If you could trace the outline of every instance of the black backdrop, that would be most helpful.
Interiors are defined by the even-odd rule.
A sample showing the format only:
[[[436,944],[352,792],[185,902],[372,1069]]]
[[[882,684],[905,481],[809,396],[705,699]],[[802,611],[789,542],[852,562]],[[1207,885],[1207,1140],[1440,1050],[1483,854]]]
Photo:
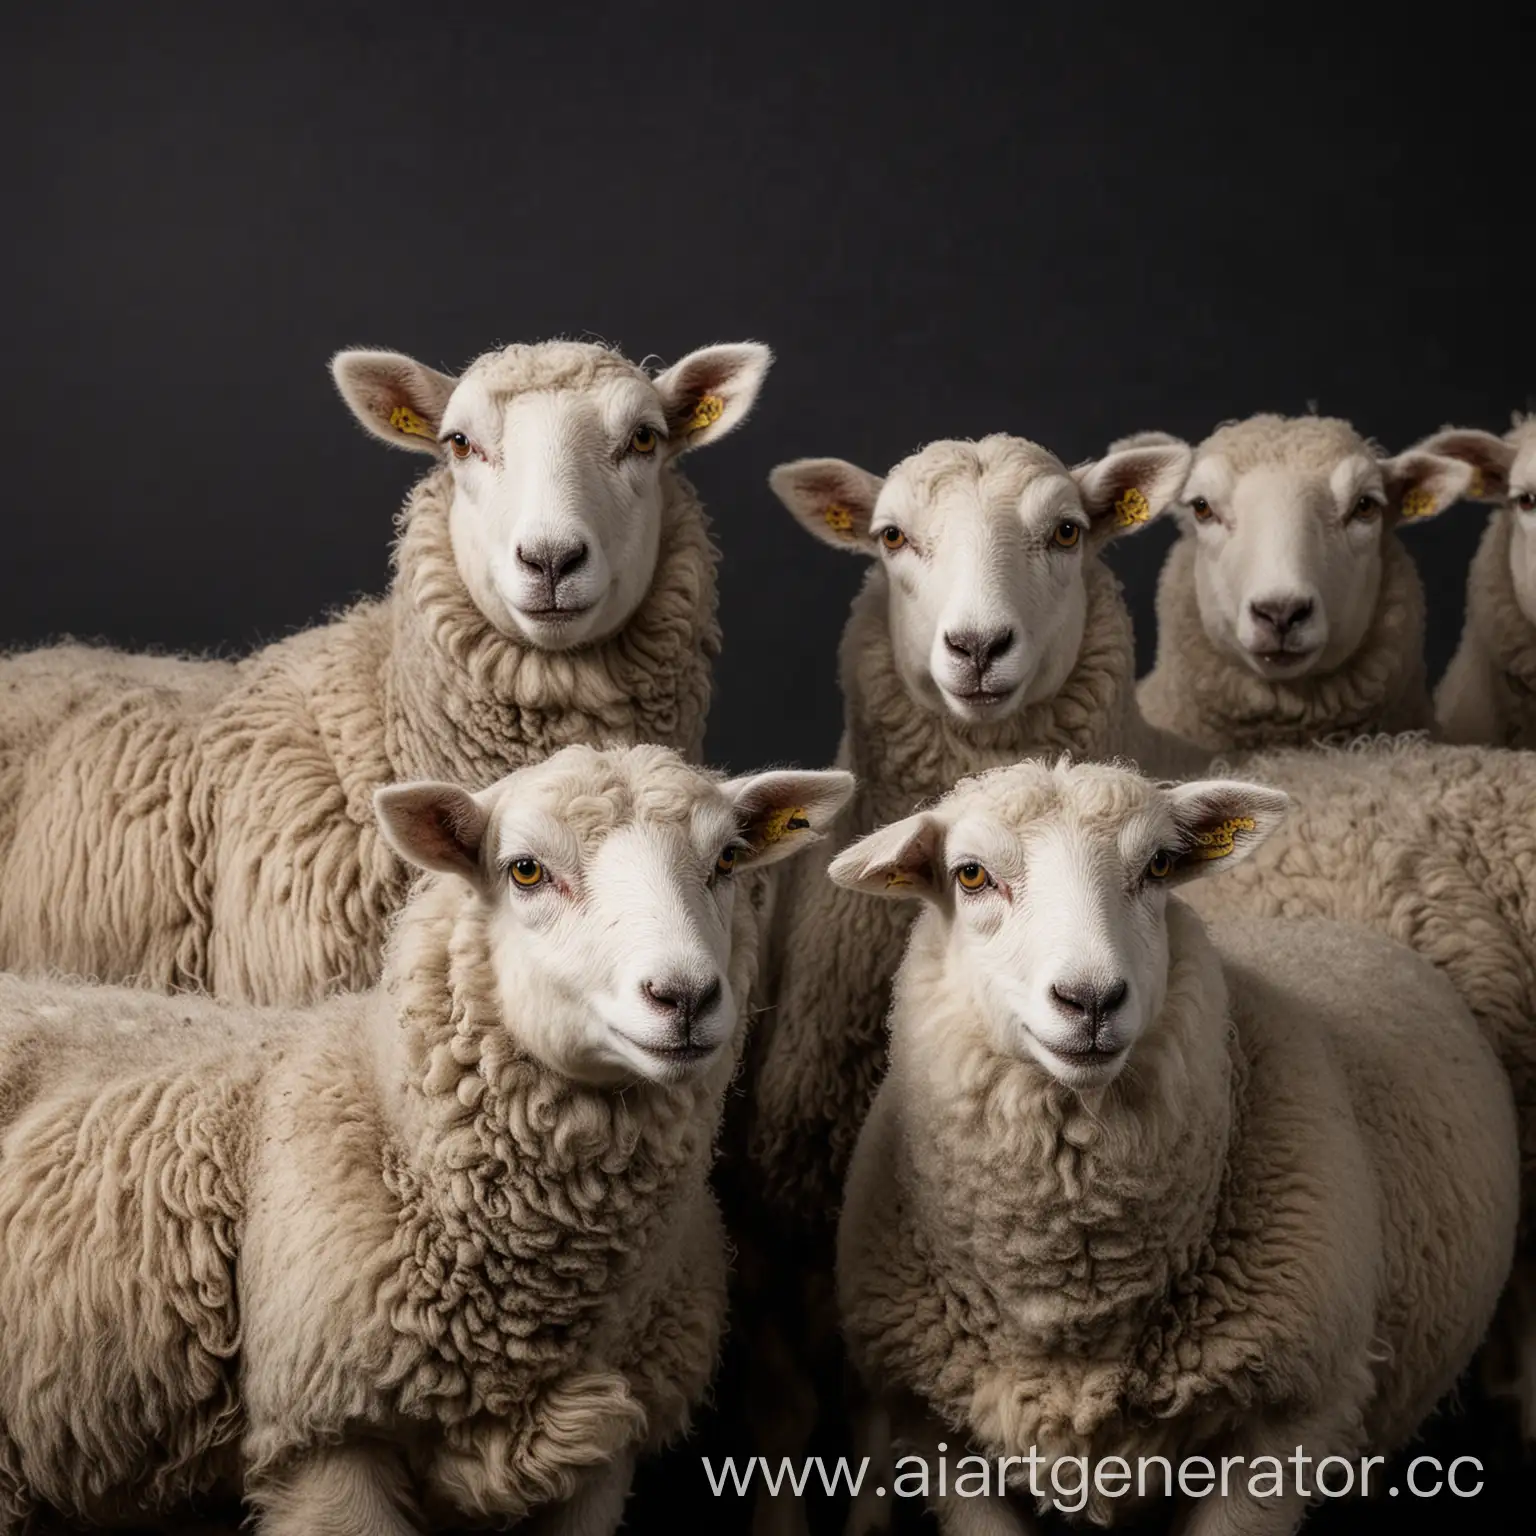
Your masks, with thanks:
[[[932,437],[1015,430],[1075,460],[1142,426],[1198,437],[1220,419],[1261,409],[1342,413],[1393,450],[1447,421],[1501,428],[1534,388],[1529,19],[1465,3],[1417,31],[1398,18],[1391,33],[1346,13],[1088,4],[837,8],[395,3],[332,6],[33,8],[0,49],[6,235],[0,242],[0,383],[8,474],[0,558],[0,646],[70,632],[140,645],[233,650],[279,635],[386,579],[390,519],[422,461],[367,440],[333,394],[324,363],[343,344],[394,346],[451,370],[493,343],[586,332],[670,359],[705,341],[759,337],[779,353],[753,421],[689,466],[718,524],[726,638],[709,748],[723,764],[830,759],[841,719],[833,655],[859,564],[811,543],[766,490],[767,469],[785,458],[830,452],[881,470]],[[1465,506],[1408,536],[1430,583],[1432,666],[1443,665],[1459,629],[1462,580],[1483,515]],[[1150,661],[1152,580],[1172,530],[1158,527],[1116,551]]]
[[[588,333],[670,359],[706,341],[759,337],[779,353],[754,420],[690,463],[723,544],[724,655],[710,734],[711,756],[728,765],[830,758],[841,718],[833,655],[859,565],[811,543],[766,491],[767,469],[786,458],[831,452],[879,470],[933,437],[1016,430],[1075,460],[1136,427],[1200,436],[1221,418],[1267,409],[1344,414],[1393,450],[1447,421],[1501,428],[1536,386],[1532,295],[1530,13],[1462,3],[1417,25],[1397,10],[1388,29],[1345,10],[1029,4],[793,9],[722,5],[367,4],[36,8],[8,19],[0,61],[5,236],[0,241],[0,392],[8,471],[0,546],[0,647],[70,632],[137,645],[237,651],[385,583],[391,517],[422,462],[367,440],[332,393],[325,359],[343,344],[394,346],[451,370],[494,342]],[[1408,535],[1429,584],[1431,667],[1444,665],[1459,629],[1462,581],[1483,515],[1465,506]],[[1159,527],[1115,550],[1150,660],[1152,581],[1171,532]]]

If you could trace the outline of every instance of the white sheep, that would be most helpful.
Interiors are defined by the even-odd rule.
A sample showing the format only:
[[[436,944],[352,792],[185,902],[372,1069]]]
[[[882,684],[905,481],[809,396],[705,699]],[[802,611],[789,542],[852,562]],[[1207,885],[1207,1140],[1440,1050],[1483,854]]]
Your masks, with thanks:
[[[1360,925],[1409,946],[1446,976],[1473,1013],[1512,1083],[1521,1136],[1523,1201],[1519,1249],[1508,1307],[1499,1329],[1500,1348],[1515,1358],[1488,1362],[1492,1386],[1511,1391],[1521,1402],[1525,1437],[1536,1441],[1536,902],[1528,873],[1536,866],[1536,760],[1524,752],[1430,744],[1411,737],[1361,739],[1346,749],[1280,749],[1213,764],[1278,786],[1290,796],[1293,808],[1286,830],[1218,885],[1193,888],[1189,900],[1207,916],[1316,917]]]
[[[1026,1490],[1098,1524],[1122,1523],[1164,1494],[1158,1466],[1137,1458],[1205,1456],[1222,1468],[1221,1486],[1189,1507],[1181,1532],[1284,1536],[1298,1526],[1307,1500],[1288,1463],[1299,1446],[1311,1459],[1381,1457],[1411,1436],[1474,1354],[1509,1266],[1517,1206],[1515,1126],[1504,1074],[1451,986],[1409,951],[1356,929],[1324,923],[1234,922],[1206,928],[1170,889],[1240,862],[1279,825],[1284,795],[1230,779],[1159,786],[1120,768],[1026,763],[965,782],[939,804],[862,839],[832,863],[831,878],[853,890],[925,902],[894,989],[890,1066],[853,1157],[838,1241],[838,1294],[851,1355],[901,1438],[929,1468],[928,1493],[946,1533],[1034,1531]],[[934,1479],[940,1444],[949,1448],[947,1485]]]
[[[1199,446],[1177,509],[1184,534],[1167,556],[1157,592],[1158,642],[1156,663],[1137,691],[1147,721],[1212,750],[1306,743],[1332,734],[1425,729],[1433,722],[1424,662],[1423,588],[1396,529],[1436,514],[1465,494],[1472,479],[1470,467],[1421,445],[1389,458],[1341,419],[1261,415],[1221,426]],[[1171,441],[1155,432],[1128,441]]]
[[[1070,469],[1046,449],[1019,438],[996,434],[976,442],[938,441],[900,463],[883,479],[837,459],[804,460],[777,467],[769,482],[789,510],[816,538],[873,563],[844,631],[839,660],[846,715],[838,761],[858,777],[855,799],[839,819],[828,848],[907,812],[963,775],[1035,751],[1071,750],[1088,757],[1140,751],[1166,763],[1170,746],[1143,733],[1134,698],[1134,650],[1130,620],[1115,577],[1098,557],[1105,542],[1155,516],[1181,486],[1190,456],[1183,444],[1129,449]],[[817,1410],[815,1395],[789,1379],[836,1337],[829,1274],[837,1202],[848,1157],[883,1066],[888,986],[905,942],[909,913],[865,902],[825,881],[823,860],[804,861],[779,883],[760,997],[769,1006],[749,1045],[748,1093],[733,1106],[747,1122],[732,1139],[744,1157],[739,1240],[763,1253],[741,1269],[760,1384],[749,1393],[756,1439],[769,1455],[802,1451]],[[758,1505],[762,1522],[799,1520],[788,1495]]]
[[[552,341],[486,353],[455,380],[395,353],[341,352],[332,366],[341,394],[371,433],[437,461],[411,494],[401,520],[390,592],[230,665],[67,646],[0,658],[0,964],[268,1002],[300,1002],[377,977],[386,922],[405,894],[408,873],[374,828],[370,797],[383,782],[428,776],[479,786],[568,743],[656,741],[699,753],[718,643],[714,551],[697,497],[677,466],[678,456],[733,429],[747,414],[771,359],[756,343],[704,348],[654,377],[605,347]]]
[[[467,1521],[499,1523],[562,1500],[552,1531],[603,1536],[617,1528],[636,1454],[680,1434],[707,1386],[724,1320],[726,1248],[706,1176],[756,954],[756,920],[736,877],[810,844],[852,790],[847,774],[775,772],[726,781],[689,766],[669,748],[569,748],[476,794],[431,781],[387,787],[376,797],[383,833],[406,860],[432,871],[396,919],[380,989],[286,1012],[124,989],[0,978],[0,1316],[27,1324],[0,1328],[0,1534],[16,1536],[39,1505],[88,1522],[118,1522],[234,1483],[259,1509],[262,1536],[395,1536]]]
[[[1452,742],[1536,749],[1536,419],[1516,416],[1512,430],[1503,438],[1483,431],[1448,429],[1428,439],[1425,447],[1470,464],[1475,479],[1468,496],[1502,503],[1489,522],[1469,572],[1462,637],[1457,651],[1435,691],[1435,714],[1442,736]]]

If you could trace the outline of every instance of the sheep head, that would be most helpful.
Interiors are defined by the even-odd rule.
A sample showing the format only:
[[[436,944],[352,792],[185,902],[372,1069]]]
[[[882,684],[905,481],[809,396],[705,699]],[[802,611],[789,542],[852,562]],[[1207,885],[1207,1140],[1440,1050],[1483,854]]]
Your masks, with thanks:
[[[1472,468],[1472,484],[1465,493],[1468,499],[1501,502],[1509,507],[1511,519],[1509,554],[1512,583],[1518,605],[1528,621],[1536,625],[1536,417],[1516,417],[1511,431],[1503,437],[1482,430],[1446,428],[1418,445],[1423,450],[1457,459]]]
[[[968,722],[993,721],[1055,695],[1078,659],[1088,609],[1084,562],[1109,538],[1147,523],[1176,494],[1189,464],[1189,450],[1183,443],[1135,445],[1070,469],[1050,452],[1023,439],[999,434],[975,442],[939,441],[901,462],[883,479],[838,459],[801,460],[779,466],[769,477],[774,493],[812,534],[835,547],[881,562],[888,596],[889,628],[896,665],[908,690],[919,702]]]
[[[487,353],[453,378],[395,352],[343,351],[331,362],[334,379],[345,401],[369,432],[396,446],[437,456],[452,478],[450,529],[457,568],[475,604],[497,629],[545,650],[564,650],[601,640],[622,629],[645,596],[655,571],[669,478],[679,455],[723,436],[746,419],[772,359],[768,349],[754,342],[703,348],[654,376],[606,347],[554,340]]]
[[[1335,672],[1356,653],[1370,629],[1380,597],[1386,532],[1398,525],[1434,516],[1468,492],[1473,477],[1467,465],[1421,446],[1392,457],[1383,455],[1346,422],[1332,418],[1262,415],[1222,426],[1199,446],[1177,509],[1187,536],[1193,538],[1196,596],[1202,625],[1212,642],[1262,677],[1283,680]]]
[[[652,745],[612,750],[573,745],[474,794],[453,785],[429,782],[387,786],[376,793],[376,811],[385,840],[409,863],[468,883],[487,927],[502,1016],[537,1059],[579,1081],[597,1085],[676,1081],[706,1069],[735,1038],[741,1000],[730,982],[737,876],[798,852],[816,841],[853,790],[853,776],[843,772],[774,771],[728,780],[690,766],[673,750]]]
[[[1288,803],[1284,793],[1230,779],[1159,785],[1125,768],[1071,764],[1064,758],[1055,765],[1026,762],[966,779],[937,804],[855,842],[831,864],[830,876],[841,885],[880,896],[922,899],[932,910],[926,922],[948,928],[939,945],[946,985],[974,990],[974,1015],[995,1052],[1033,1058],[1064,1085],[1081,1089],[1106,1086],[1122,1070],[1135,1043],[1156,1020],[1166,998],[1169,969],[1168,892],[1180,883],[1230,867],[1249,855],[1280,825]]]

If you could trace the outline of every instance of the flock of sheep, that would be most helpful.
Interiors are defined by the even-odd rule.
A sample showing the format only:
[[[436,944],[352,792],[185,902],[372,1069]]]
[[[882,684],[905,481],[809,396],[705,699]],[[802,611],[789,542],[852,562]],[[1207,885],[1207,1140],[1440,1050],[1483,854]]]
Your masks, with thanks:
[[[332,366],[345,402],[374,435],[434,460],[401,514],[390,592],[237,662],[132,655],[70,643],[0,657],[0,1536],[68,1523],[175,1522],[210,1496],[243,1495],[266,1536],[359,1536],[535,1518],[553,1536],[611,1536],[639,1457],[681,1436],[711,1386],[729,1312],[744,1362],[738,1415],[763,1455],[800,1455],[828,1424],[885,1465],[955,1442],[986,1458],[1389,1453],[1408,1441],[1472,1360],[1536,1417],[1536,753],[1536,505],[1536,429],[1442,432],[1392,457],[1337,420],[1264,416],[1222,427],[1198,447],[1144,432],[1075,467],[1015,436],[932,443],[881,477],[834,458],[780,465],[772,489],[813,536],[871,562],[840,651],[846,727],[836,767],[725,777],[699,766],[718,629],[714,544],[679,457],[741,425],[770,366],[761,345],[709,346],[655,375],[602,347],[559,341],[489,352],[454,379],[394,353],[343,352]],[[1466,498],[1500,503],[1474,564],[1462,647],[1432,700],[1423,661],[1423,590],[1397,530]],[[1158,663],[1138,687],[1129,615],[1101,549],[1171,510],[1182,527],[1158,588]],[[1292,1532],[1307,1501],[1296,1489],[1196,1501],[1189,1532]],[[1027,1533],[1036,1513],[1013,1491],[931,1500],[948,1533]],[[788,1493],[758,1504],[758,1532],[804,1530],[805,1512]],[[891,1519],[873,1477],[850,1515],[859,1532]],[[1096,1498],[1085,1516],[1109,1524],[1136,1515],[1136,1500]]]

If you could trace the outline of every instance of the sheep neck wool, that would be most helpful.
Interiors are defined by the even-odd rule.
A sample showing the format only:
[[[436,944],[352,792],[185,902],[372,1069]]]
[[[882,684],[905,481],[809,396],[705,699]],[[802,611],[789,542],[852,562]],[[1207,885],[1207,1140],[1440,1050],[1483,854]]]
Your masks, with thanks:
[[[1536,747],[1536,629],[1521,609],[1514,588],[1510,562],[1513,515],[1506,506],[1492,517],[1468,573],[1467,617],[1495,670],[1498,745],[1519,748]]]
[[[502,1508],[550,1497],[537,1437],[548,1432],[549,1403],[626,1319],[617,1314],[627,1286],[654,1256],[688,1201],[702,1198],[715,1129],[734,1054],[681,1085],[633,1084],[621,1093],[584,1087],[534,1060],[518,1046],[497,999],[487,928],[473,896],[445,880],[406,910],[392,944],[382,994],[385,1041],[379,1079],[387,1086],[402,1065],[407,1086],[384,1173],[399,1210],[394,1246],[398,1262],[387,1302],[392,1329],[415,1344],[400,1352],[395,1394],[398,1410],[453,1425],[463,1424],[466,1451],[481,1444],[485,1420],[495,1420],[496,1459],[530,1486],[498,1493]],[[586,1408],[608,1422],[583,1425],[609,1455],[643,1430],[644,1408],[609,1383]],[[713,1359],[713,1336],[703,1329],[695,1372],[706,1378]],[[712,1299],[703,1284],[697,1306],[706,1312]]]
[[[496,629],[474,604],[457,569],[448,528],[452,477],[442,468],[424,478],[408,499],[397,549],[392,651],[384,682],[390,763],[399,777],[462,776],[488,783],[526,760],[525,743],[539,741],[542,755],[574,742],[671,744],[695,760],[701,754],[714,660],[720,652],[715,577],[718,555],[709,537],[707,521],[690,483],[677,470],[669,473],[656,571],[645,598],[620,632],[596,644],[561,653],[538,650]]]
[[[1261,677],[1215,644],[1204,629],[1196,599],[1193,539],[1184,536],[1171,549],[1157,587],[1158,655],[1143,701],[1154,723],[1212,750],[1307,744],[1332,735],[1422,729],[1431,725],[1431,709],[1423,657],[1424,593],[1412,560],[1393,534],[1383,537],[1383,572],[1374,615],[1359,648],[1341,670],[1324,675],[1273,681]]]

